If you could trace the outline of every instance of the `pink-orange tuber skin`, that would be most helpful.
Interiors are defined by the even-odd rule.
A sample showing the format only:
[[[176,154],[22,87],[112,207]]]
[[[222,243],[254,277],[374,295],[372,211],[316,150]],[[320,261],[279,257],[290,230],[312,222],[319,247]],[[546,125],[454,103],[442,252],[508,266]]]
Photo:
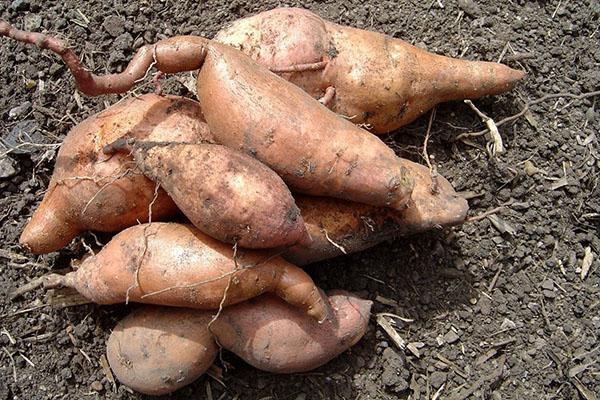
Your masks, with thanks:
[[[387,133],[409,123],[440,102],[463,99],[474,99],[487,95],[503,93],[513,88],[524,75],[522,71],[515,70],[498,63],[469,61],[440,56],[415,47],[402,40],[374,32],[339,25],[325,20],[307,10],[295,8],[278,8],[232,22],[215,36],[214,40],[235,47],[263,65],[299,86],[316,98],[323,98],[323,102],[336,113],[347,116],[353,123],[370,125],[373,133]]]
[[[78,86],[85,94],[94,95],[126,91],[145,75],[145,71],[152,65],[162,72],[172,73],[200,69],[198,77],[198,97],[209,127],[218,143],[250,154],[276,171],[293,190],[308,194],[334,197],[402,210],[409,200],[413,182],[392,150],[377,138],[327,109],[300,88],[277,76],[231,47],[197,37],[186,36],[167,39],[141,48],[122,74],[98,77],[82,69],[76,58],[67,55],[69,51],[60,53],[74,75]],[[0,33],[18,40],[53,49],[48,43],[55,43],[56,39],[25,33],[0,24]],[[223,118],[223,110],[227,110],[228,118]]]
[[[253,366],[263,370],[278,373],[292,373],[308,371],[320,367],[352,346],[366,333],[372,302],[342,291],[330,291],[328,295],[328,302],[332,310],[332,320],[319,324],[273,295],[265,295],[224,309],[208,329],[208,325],[216,311],[204,311],[192,309],[151,306],[141,307],[118,323],[107,341],[107,357],[112,370],[121,383],[141,393],[153,395],[167,394],[183,387],[199,377],[209,368],[218,351],[213,334],[222,347],[233,352]]]
[[[133,226],[119,233],[96,255],[86,258],[77,270],[66,275],[52,275],[49,286],[65,286],[74,288],[86,298],[98,304],[115,304],[129,301],[151,304],[204,309],[213,309],[238,303],[270,291],[319,321],[327,319],[329,311],[327,305],[311,278],[301,269],[269,252],[237,249],[209,237],[191,226],[174,223],[152,223]]]
[[[367,331],[372,302],[362,299],[343,291],[330,291],[328,295],[334,318],[321,324],[317,323],[273,296],[266,296],[244,302],[230,308],[211,325],[211,329],[222,346],[236,354],[250,364],[261,370],[277,373],[292,373],[305,372],[316,368],[326,363],[358,342]]]
[[[387,208],[382,208],[337,199],[296,195],[296,203],[300,208],[307,229],[312,239],[311,243],[299,244],[288,249],[283,257],[296,265],[304,265],[331,258],[364,250],[385,241],[435,228],[441,228],[460,224],[465,221],[468,209],[467,201],[456,193],[449,182],[444,178],[438,175],[434,184],[428,167],[406,160],[402,160],[404,166],[414,178],[415,186],[407,209],[400,212]]]
[[[207,371],[216,357],[219,349],[207,326],[211,319],[211,312],[182,308],[146,306],[138,309],[120,321],[111,333],[106,345],[108,362],[119,382],[140,393],[156,396],[170,393],[191,383]]]
[[[176,97],[149,94],[138,97],[126,99],[83,121],[74,127],[65,138],[58,153],[53,174],[47,191],[42,202],[25,228],[20,238],[20,243],[35,254],[55,251],[67,245],[74,237],[87,230],[110,232],[118,231],[137,223],[147,221],[151,211],[153,220],[164,219],[177,213],[177,207],[162,189],[157,190],[155,199],[156,184],[148,179],[137,169],[133,160],[128,154],[103,154],[103,147],[121,137],[131,137],[147,140],[192,142],[210,140],[211,136],[197,102]]]
[[[198,229],[216,239],[246,248],[263,249],[287,247],[300,243],[309,243],[310,239],[299,210],[287,186],[276,173],[252,157],[221,145],[206,143],[197,144],[181,143],[160,143],[141,141],[124,147],[133,152],[136,163],[148,178],[160,183],[182,212]]]

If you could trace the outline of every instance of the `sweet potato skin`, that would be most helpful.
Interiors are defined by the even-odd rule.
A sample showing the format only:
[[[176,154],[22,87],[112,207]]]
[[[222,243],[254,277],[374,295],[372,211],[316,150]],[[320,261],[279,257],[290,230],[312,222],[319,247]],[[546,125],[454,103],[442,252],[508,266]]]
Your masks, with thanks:
[[[74,288],[87,298],[98,304],[114,304],[128,301],[152,304],[203,309],[218,309],[221,304],[225,306],[237,303],[267,292],[275,293],[284,300],[301,308],[308,314],[320,321],[327,317],[329,311],[324,300],[312,280],[303,270],[268,252],[237,249],[235,260],[233,247],[209,237],[192,226],[173,223],[153,223],[134,226],[119,233],[97,254],[84,260],[78,270],[64,276],[56,283]]]
[[[154,144],[142,141],[134,146],[135,161],[149,178],[160,183],[186,217],[200,230],[217,239],[232,244],[237,243],[240,247],[259,249],[286,247],[302,242],[310,241],[298,208],[288,188],[276,173],[252,157],[220,145],[208,144]]]
[[[107,358],[111,368],[119,381],[130,388],[141,393],[155,396],[170,393],[194,381],[210,367],[218,352],[218,347],[207,327],[211,317],[210,313],[195,310],[153,306],[146,306],[138,309],[120,321],[112,332],[107,342]]]
[[[65,139],[58,153],[54,171],[46,195],[20,237],[20,243],[34,253],[46,253],[57,250],[69,243],[75,236],[86,230],[110,232],[117,231],[148,219],[148,206],[153,201],[156,185],[137,171],[131,157],[126,154],[104,155],[102,147],[125,135],[152,140],[162,140],[165,133],[169,134],[170,141],[210,140],[209,132],[197,102],[170,96],[165,97],[149,94],[138,97],[126,99],[83,121],[72,129]],[[159,220],[177,213],[176,206],[163,190],[159,190],[152,208],[153,220]]]
[[[468,202],[456,193],[450,183],[444,178],[438,175],[436,179],[437,193],[432,193],[432,180],[430,172],[427,167],[407,160],[402,160],[404,166],[414,178],[415,185],[407,210],[399,211],[336,199],[296,195],[296,201],[301,210],[307,229],[312,239],[311,243],[299,244],[287,250],[283,257],[296,265],[305,265],[344,254],[340,247],[348,254],[364,250],[387,240],[428,230],[437,227],[441,228],[456,225],[465,221],[468,210]]]
[[[256,157],[276,171],[293,190],[307,194],[336,197],[373,205],[403,209],[409,199],[413,184],[409,175],[394,152],[379,139],[333,113],[313,99],[298,87],[278,77],[233,48],[215,43],[211,43],[198,77],[198,95],[207,123],[218,142]],[[222,118],[222,111],[226,104],[228,109],[228,118]]]
[[[415,47],[401,40],[378,33],[339,25],[325,20],[307,10],[295,8],[279,8],[235,21],[218,33],[213,40],[235,47],[244,52],[261,64],[275,71],[295,65],[313,64],[325,61],[327,65],[320,69],[281,73],[283,77],[301,87],[315,98],[323,97],[328,86],[335,88],[335,95],[327,105],[335,112],[347,116],[356,124],[369,124],[374,133],[386,133],[409,123],[440,102],[468,98],[474,99],[487,95],[498,94],[512,89],[525,74],[498,63],[465,61],[436,55]]]
[[[236,354],[250,364],[261,370],[277,373],[293,373],[309,371],[326,363],[351,347],[364,335],[367,329],[372,302],[342,291],[333,291],[328,294],[334,317],[326,322],[319,324],[273,296],[263,296],[231,307],[213,323],[211,329],[222,346]]]

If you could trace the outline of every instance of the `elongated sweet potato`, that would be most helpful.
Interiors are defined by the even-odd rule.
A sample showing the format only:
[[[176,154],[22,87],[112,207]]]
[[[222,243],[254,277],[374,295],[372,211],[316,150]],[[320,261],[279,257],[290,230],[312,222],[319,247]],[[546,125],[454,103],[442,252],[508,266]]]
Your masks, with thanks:
[[[176,97],[165,97],[149,94],[138,97],[126,99],[81,122],[70,131],[59,150],[53,174],[47,191],[42,202],[21,235],[20,243],[34,253],[45,253],[57,250],[69,243],[74,237],[86,230],[114,232],[149,218],[149,204],[153,201],[156,185],[137,170],[131,157],[126,154],[104,155],[102,147],[124,136],[152,140],[184,141],[209,140],[210,136],[198,104],[194,101]],[[159,190],[152,207],[153,220],[159,220],[177,213],[176,206],[163,190]]]
[[[274,296],[266,295],[224,309],[209,329],[224,348],[230,350],[252,365],[262,370],[280,373],[290,373],[306,371],[319,367],[337,356],[355,344],[366,332],[372,303],[342,291],[330,291],[328,300],[333,312],[332,320],[321,325]],[[144,306],[120,321],[111,334],[107,343],[107,357],[113,371],[120,382],[136,391],[153,395],[165,394],[181,388],[200,376],[207,370],[217,354],[217,347],[207,325],[216,312],[153,306]]]
[[[298,87],[272,73],[232,47],[191,36],[174,37],[141,48],[124,71],[120,74],[97,76],[82,67],[77,58],[62,42],[48,36],[16,30],[4,22],[0,22],[0,34],[58,52],[71,70],[79,89],[89,95],[125,92],[144,76],[151,65],[166,73],[172,73],[200,69],[198,76],[198,97],[208,124],[217,142],[252,155],[276,171],[291,188],[302,193],[335,197],[380,206],[403,209],[409,200],[413,182],[400,160],[382,141],[327,109]],[[223,118],[223,110],[227,110],[227,117]]]
[[[217,355],[218,347],[207,326],[211,318],[210,312],[182,308],[146,306],[136,310],[118,323],[107,341],[107,358],[111,368],[119,381],[134,390],[149,395],[160,395],[172,392],[194,381],[208,369]]]
[[[365,333],[367,329],[372,301],[364,300],[342,291],[333,291],[328,293],[334,317],[331,321],[319,324],[273,296],[266,296],[239,304],[231,308],[216,320],[211,329],[223,347],[233,352],[250,364],[261,370],[279,373],[292,373],[308,371],[324,364],[354,345]]]
[[[283,256],[287,260],[297,265],[304,265],[314,262],[364,250],[387,240],[428,230],[437,227],[445,227],[459,224],[465,221],[468,208],[466,200],[456,194],[450,183],[441,176],[437,177],[437,193],[432,193],[432,177],[427,167],[403,159],[404,165],[414,177],[415,185],[410,202],[406,210],[400,211],[330,198],[303,196],[296,196],[296,202],[300,208],[308,231],[312,239],[311,243],[299,244],[289,249]]]
[[[424,51],[405,42],[382,34],[339,25],[325,20],[307,10],[295,8],[279,8],[235,21],[216,35],[214,40],[233,46],[252,57],[256,61],[301,87],[316,98],[321,97],[334,112],[347,116],[355,123],[371,125],[374,133],[386,133],[409,123],[440,102],[467,98],[474,99],[487,95],[498,94],[512,89],[525,74],[498,63],[469,61],[449,58]]]
[[[136,163],[148,178],[160,183],[186,217],[199,229],[212,237],[228,243],[236,243],[242,247],[259,249],[291,246],[300,242],[310,242],[302,217],[288,188],[277,174],[260,162],[247,155],[220,145],[210,144],[165,143],[137,141],[132,144],[120,144],[125,150],[133,152]]]
[[[207,236],[194,227],[175,223],[151,223],[131,227],[118,234],[96,255],[85,259],[77,270],[66,275],[50,275],[49,286],[65,286],[74,288],[85,297],[98,304],[114,304],[128,301],[152,304],[205,309],[215,309],[240,302],[267,292],[273,292],[289,303],[301,308],[309,315],[322,322],[328,315],[327,305],[310,277],[301,269],[270,253],[253,250],[237,250],[235,258],[233,248]]]

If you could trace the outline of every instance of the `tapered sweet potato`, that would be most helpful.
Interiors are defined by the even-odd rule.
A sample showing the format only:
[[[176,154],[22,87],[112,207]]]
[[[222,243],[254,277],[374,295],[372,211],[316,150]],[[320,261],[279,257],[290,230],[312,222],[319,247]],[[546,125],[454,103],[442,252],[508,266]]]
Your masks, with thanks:
[[[214,40],[233,46],[249,55],[256,61],[272,70],[281,72],[282,76],[299,86],[316,98],[322,97],[334,112],[347,116],[355,123],[371,125],[374,133],[389,132],[409,123],[440,102],[468,98],[473,99],[487,95],[498,94],[512,89],[525,74],[498,63],[469,61],[449,58],[424,51],[405,42],[382,34],[339,25],[325,20],[307,10],[295,8],[279,8],[235,21],[216,35]]]
[[[231,308],[216,320],[211,329],[223,347],[233,352],[250,364],[261,370],[279,373],[292,373],[308,371],[324,364],[354,345],[365,333],[367,329],[372,301],[363,300],[344,291],[331,291],[328,296],[335,318],[322,324],[317,323],[275,297],[267,296],[241,303]]]
[[[387,240],[428,230],[437,227],[445,227],[459,224],[465,221],[468,208],[466,200],[458,195],[447,180],[440,176],[436,177],[437,193],[432,193],[432,177],[427,167],[403,159],[404,165],[414,177],[415,185],[410,202],[406,210],[400,212],[395,210],[329,198],[304,196],[296,196],[296,202],[299,206],[312,242],[293,246],[282,256],[287,260],[297,265],[304,265],[314,262],[364,250]]]
[[[232,47],[191,36],[174,37],[141,48],[125,70],[120,74],[97,76],[82,67],[77,58],[62,42],[48,36],[16,30],[4,22],[0,22],[0,34],[44,48],[48,48],[60,54],[71,70],[81,91],[89,95],[125,92],[144,76],[151,65],[166,73],[172,73],[200,69],[198,76],[198,98],[211,131],[219,143],[250,154],[276,171],[291,188],[302,193],[335,197],[380,206],[403,209],[410,198],[413,181],[394,152],[377,138],[327,109],[298,87],[272,73]],[[227,109],[227,117],[222,116]]]
[[[175,97],[165,97],[149,94],[138,97],[126,99],[83,121],[74,127],[66,137],[58,153],[53,174],[47,191],[42,202],[21,235],[20,243],[34,253],[45,253],[57,250],[69,243],[74,237],[86,230],[114,232],[149,218],[149,206],[153,199],[156,185],[137,170],[131,157],[126,154],[104,155],[102,147],[124,136],[150,140],[189,141],[210,140],[210,135],[197,102]],[[176,206],[163,190],[158,190],[156,199],[152,206],[152,219],[159,220],[177,213]]]
[[[131,227],[118,234],[96,255],[85,259],[77,270],[66,275],[51,275],[47,286],[65,286],[74,288],[85,297],[98,304],[114,304],[128,301],[152,304],[205,309],[213,309],[237,303],[267,292],[273,292],[291,304],[303,309],[306,313],[320,321],[325,319],[329,311],[325,302],[312,280],[303,270],[270,253],[253,250],[237,250],[205,235],[194,227],[173,223],[150,223]]]
[[[199,229],[212,237],[228,243],[236,243],[242,247],[259,249],[291,246],[300,242],[310,242],[302,217],[288,188],[277,174],[260,162],[247,155],[220,145],[210,144],[165,143],[137,141],[132,144],[120,144],[124,149],[133,152],[136,163],[148,178],[160,183],[186,217]]]
[[[372,303],[342,291],[331,291],[328,299],[333,311],[331,320],[320,324],[273,296],[265,295],[224,309],[209,329],[224,348],[230,350],[252,365],[262,370],[280,373],[290,373],[306,371],[319,367],[337,356],[355,344],[366,332]],[[114,374],[121,383],[137,391],[147,394],[157,395],[169,393],[186,385],[203,374],[208,368],[217,354],[217,347],[207,326],[215,311],[146,306],[135,311],[120,322],[112,332],[107,343],[107,357]]]
[[[210,312],[182,308],[147,306],[138,309],[120,321],[112,332],[107,342],[107,359],[114,374],[121,383],[136,391],[150,395],[160,395],[172,392],[194,381],[208,369],[217,355],[218,347],[207,326],[211,318]]]

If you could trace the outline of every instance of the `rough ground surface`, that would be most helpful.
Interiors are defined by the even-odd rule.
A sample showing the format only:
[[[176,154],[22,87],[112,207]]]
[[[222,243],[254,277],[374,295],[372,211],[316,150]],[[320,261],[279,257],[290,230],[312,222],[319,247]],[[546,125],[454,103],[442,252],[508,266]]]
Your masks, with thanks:
[[[380,399],[399,398],[426,399],[595,399],[600,390],[600,317],[599,160],[598,99],[554,98],[533,107],[526,116],[499,128],[508,150],[493,161],[485,154],[485,137],[470,138],[474,146],[452,140],[462,133],[480,130],[484,126],[474,112],[461,102],[438,107],[428,147],[440,170],[461,191],[471,192],[472,216],[508,203],[493,222],[488,218],[445,232],[434,232],[382,245],[368,252],[316,265],[309,270],[321,287],[354,290],[376,300],[374,311],[396,313],[415,322],[398,322],[398,332],[408,342],[417,344],[420,357],[396,347],[374,320],[366,337],[351,351],[312,373],[278,377],[254,370],[229,353],[222,354],[230,369],[223,373],[222,384],[205,376],[171,398],[244,399]],[[98,72],[120,70],[138,46],[175,34],[213,35],[225,22],[282,4],[304,6],[332,20],[393,35],[443,54],[481,60],[498,60],[508,42],[504,62],[527,71],[529,77],[510,94],[474,102],[496,122],[519,111],[525,103],[550,93],[582,94],[600,88],[600,5],[593,1],[494,1],[490,0],[386,1],[243,2],[238,0],[182,1],[15,0],[1,2],[0,15],[18,26],[58,34],[73,43],[88,65]],[[52,170],[57,145],[74,124],[117,98],[79,99],[69,75],[56,56],[0,38],[0,135],[11,153],[0,160],[0,399],[92,398],[131,399],[143,398],[109,382],[100,362],[107,334],[127,308],[84,305],[60,309],[46,306],[41,289],[9,302],[7,292],[52,270],[68,269],[70,260],[86,253],[80,240],[63,251],[39,258],[27,254],[17,246],[18,235],[42,196]],[[404,154],[418,160],[428,116],[386,139]],[[587,277],[582,279],[580,271],[586,248],[595,256]],[[171,77],[167,86],[171,92],[190,94]],[[36,146],[20,145],[19,130]],[[86,243],[94,243],[93,236],[85,236]]]

